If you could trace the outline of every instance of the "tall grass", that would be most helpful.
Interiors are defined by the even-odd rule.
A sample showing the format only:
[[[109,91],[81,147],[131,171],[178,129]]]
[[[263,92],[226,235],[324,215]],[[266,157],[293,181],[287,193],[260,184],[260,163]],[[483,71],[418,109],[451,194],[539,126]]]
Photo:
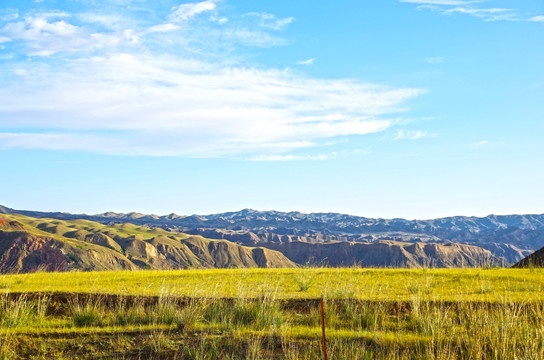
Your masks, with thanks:
[[[29,324],[34,324],[42,322],[45,317],[49,300],[48,296],[37,299],[30,299],[25,295],[20,296],[18,299],[10,300],[7,295],[0,296],[0,328],[11,329],[25,326]]]
[[[198,288],[191,297],[178,297],[169,285],[165,284],[157,297],[109,297],[105,295],[73,295],[66,303],[58,305],[52,296],[0,296],[0,358],[57,357],[71,358],[86,352],[97,358],[262,359],[321,359],[322,355],[319,303],[315,299],[285,298],[278,288],[277,272],[272,271],[259,286],[264,296],[255,297],[238,284],[239,295],[226,298],[211,292],[203,298]],[[314,280],[307,293],[317,287],[325,299],[325,315],[330,359],[420,359],[424,360],[469,359],[544,359],[544,301],[528,295],[524,301],[518,294],[505,295],[501,292],[482,290],[489,288],[495,289],[494,269],[471,272],[471,283],[456,287],[458,293],[465,294],[454,300],[440,296],[440,285],[444,280],[433,270],[409,271],[405,273],[385,272],[391,279],[390,286],[398,288],[397,277],[413,274],[404,284],[404,291],[396,298],[368,300],[353,292],[352,278],[334,278],[328,270],[296,269],[302,273],[309,271]],[[506,277],[507,285],[520,291],[524,289],[540,289],[542,284],[534,280],[515,283]],[[301,292],[297,282],[291,282],[288,288],[294,295]],[[380,284],[366,289],[374,294],[380,292]],[[252,281],[250,270],[244,280]],[[285,275],[292,281],[294,271]],[[456,281],[448,274],[447,281]],[[357,274],[361,271],[345,270]]]

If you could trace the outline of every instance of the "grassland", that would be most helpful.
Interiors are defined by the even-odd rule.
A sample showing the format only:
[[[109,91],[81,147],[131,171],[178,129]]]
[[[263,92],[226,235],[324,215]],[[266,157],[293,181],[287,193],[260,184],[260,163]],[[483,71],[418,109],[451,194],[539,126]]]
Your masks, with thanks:
[[[329,359],[544,359],[544,269],[430,269],[408,270],[382,269],[252,269],[63,273],[41,273],[0,276],[0,358],[95,358],[142,359],[153,358],[206,359],[321,359],[318,299],[325,298]]]
[[[234,269],[147,271],[126,271],[37,273],[0,276],[0,291],[19,292],[67,292],[154,296],[166,292],[172,296],[219,298],[249,298],[272,297],[276,299],[289,299],[346,298],[377,301],[410,301],[415,293],[423,300],[446,301],[524,302],[529,301],[544,301],[544,269],[538,269],[400,269],[371,269],[349,268],[345,269],[315,268],[299,268],[295,269]]]

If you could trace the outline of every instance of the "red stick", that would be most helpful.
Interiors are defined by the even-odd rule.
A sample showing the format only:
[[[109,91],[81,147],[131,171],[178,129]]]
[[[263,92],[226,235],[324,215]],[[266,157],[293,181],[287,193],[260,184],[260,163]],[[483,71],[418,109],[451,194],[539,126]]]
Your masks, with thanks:
[[[321,322],[322,328],[323,344],[323,348],[324,360],[327,360],[327,352],[326,341],[325,326],[324,307],[323,299],[320,300],[321,312]]]

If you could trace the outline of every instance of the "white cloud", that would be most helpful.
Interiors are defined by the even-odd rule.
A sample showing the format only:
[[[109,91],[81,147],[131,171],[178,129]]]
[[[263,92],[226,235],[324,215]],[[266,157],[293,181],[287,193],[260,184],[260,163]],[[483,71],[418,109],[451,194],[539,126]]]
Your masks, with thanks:
[[[445,59],[444,57],[430,57],[425,59],[427,63],[432,64],[437,64],[442,63],[446,60]]]
[[[10,22],[0,30],[0,34],[14,41],[18,40],[25,42],[27,49],[27,54],[33,56],[49,56],[61,52],[91,51],[110,46],[114,46],[124,42],[129,43],[138,43],[138,38],[134,31],[127,29],[120,33],[93,33],[71,24],[63,20],[54,20],[59,18],[68,17],[67,13],[54,12],[52,13],[46,13],[25,17],[22,21]]]
[[[478,9],[462,7],[457,7],[443,11],[444,14],[453,14],[457,13],[470,15],[475,17],[482,18],[488,21],[507,20],[515,20],[515,14],[513,9],[497,8],[492,8]]]
[[[186,21],[201,13],[208,11],[214,10],[216,7],[217,1],[213,0],[207,0],[202,2],[194,3],[190,3],[182,4],[172,9],[172,12],[169,17],[169,20],[173,22],[181,22]]]
[[[314,64],[314,63],[316,59],[314,58],[309,58],[311,59],[302,60],[297,62],[297,64],[302,65],[310,65]]]
[[[347,135],[363,135],[387,130],[392,124],[387,115],[403,111],[402,103],[423,93],[420,89],[386,87],[362,83],[354,80],[306,78],[288,71],[266,70],[238,67],[221,67],[210,63],[186,60],[176,57],[148,57],[125,54],[79,60],[68,66],[55,69],[44,67],[41,71],[0,89],[0,127],[16,125],[33,133],[3,135],[0,142],[2,147],[21,147],[58,148],[129,155],[222,156],[277,155],[293,150],[312,146],[318,140]],[[46,134],[40,133],[41,129],[48,129]],[[61,145],[58,139],[66,140]]]
[[[175,31],[181,28],[177,25],[169,23],[165,23],[167,24],[162,24],[153,26],[148,29],[147,32],[166,32]]]
[[[426,131],[414,131],[402,130],[398,130],[394,138],[396,140],[416,140],[429,137],[433,137],[436,135],[430,134]]]
[[[233,29],[226,29],[220,32],[219,37],[224,39],[226,43],[227,42],[231,42],[240,43],[247,46],[262,47],[268,47],[285,45],[288,43],[285,39],[275,36],[263,31],[257,30],[252,30],[245,28],[235,28]]]
[[[17,19],[19,16],[18,11],[14,10],[7,9],[5,10],[0,10],[0,21],[11,21]]]
[[[409,3],[421,4],[432,5],[464,5],[472,3],[479,2],[480,1],[473,1],[453,0],[399,0],[400,2]]]
[[[489,144],[489,141],[485,140],[481,141],[475,144],[475,145],[480,146]]]
[[[82,23],[70,23],[71,15],[59,12],[29,15],[10,22],[0,29],[0,40],[19,42],[29,55],[44,56],[59,54],[53,61],[43,58],[11,64],[0,63],[0,73],[8,74],[0,89],[0,129],[21,128],[20,132],[0,132],[0,149],[21,148],[83,151],[122,155],[205,157],[233,157],[265,161],[324,160],[333,155],[292,155],[290,151],[308,148],[340,136],[362,135],[384,131],[393,125],[392,115],[406,110],[403,103],[422,94],[424,90],[409,88],[391,88],[350,79],[323,79],[307,77],[290,71],[242,66],[238,57],[232,54],[235,44],[255,46],[285,45],[285,40],[271,34],[285,28],[294,18],[279,18],[272,14],[260,13],[227,19],[213,12],[208,22],[182,23],[198,15],[216,9],[216,0],[197,3],[183,4],[173,9],[171,15],[161,23],[135,26],[129,18],[116,19],[96,14],[73,15]],[[223,53],[213,51],[215,46],[226,46]],[[307,59],[298,63],[306,66],[316,59]],[[108,20],[116,23],[108,27]]]
[[[544,16],[535,16],[531,18],[530,17],[529,21],[536,22],[544,22]]]
[[[212,16],[211,18],[210,16],[210,21],[212,21],[222,25],[223,24],[225,24],[230,20],[226,17],[220,17]]]
[[[117,31],[126,29],[127,27],[131,27],[136,24],[128,18],[125,17],[118,14],[115,14],[86,12],[77,14],[76,17],[85,23],[90,24],[97,24],[105,28],[115,30]]]
[[[90,136],[73,134],[51,134],[29,133],[0,133],[0,149],[22,148],[29,149],[62,150],[87,150],[96,149],[97,146],[103,145],[107,146],[107,140],[103,137]]]
[[[294,17],[278,18],[273,14],[252,12],[245,15],[247,16],[251,16],[255,17],[259,19],[259,24],[261,27],[268,28],[274,30],[281,30],[294,21],[295,19]]]
[[[297,161],[322,161],[330,159],[336,157],[334,156],[325,155],[320,155],[267,155],[257,156],[249,159],[252,161],[261,161],[274,162]]]
[[[21,76],[27,76],[29,74],[28,70],[24,69],[23,69],[17,68],[19,69],[14,69],[13,73],[16,75]]]
[[[463,14],[472,16],[483,19],[486,21],[513,20],[518,20],[517,13],[514,9],[500,8],[482,8],[474,7],[473,3],[480,3],[484,1],[480,0],[470,1],[460,0],[399,0],[400,2],[418,4],[417,10],[421,10],[428,9],[432,11],[438,11],[445,15],[458,14]]]
[[[217,1],[208,1],[184,4],[174,8],[164,23],[142,26],[142,23],[128,17],[97,12],[87,12],[71,15],[65,12],[55,11],[44,13],[32,13],[18,20],[9,22],[0,30],[0,43],[12,41],[21,43],[27,55],[44,57],[67,52],[78,52],[95,53],[101,50],[114,51],[122,47],[125,52],[127,47],[149,42],[156,46],[171,46],[163,51],[180,53],[192,46],[191,52],[212,54],[216,57],[220,57],[220,52],[231,53],[239,46],[268,47],[286,45],[288,41],[271,33],[272,31],[281,29],[291,22],[294,18],[277,18],[274,14],[256,13],[251,21],[247,15],[243,15],[231,24],[228,18],[215,14],[209,17],[210,23],[202,22],[195,26],[179,23],[203,12],[215,9]],[[81,23],[70,22],[75,18]],[[219,29],[216,24],[224,25]],[[159,41],[157,34],[162,34]],[[170,32],[168,37],[163,35]]]

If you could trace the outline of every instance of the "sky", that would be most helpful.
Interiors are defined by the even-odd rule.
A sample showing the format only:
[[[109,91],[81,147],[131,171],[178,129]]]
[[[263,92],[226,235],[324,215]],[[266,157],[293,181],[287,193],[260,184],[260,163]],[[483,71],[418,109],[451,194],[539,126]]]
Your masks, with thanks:
[[[421,219],[458,215],[485,216],[489,214],[544,213],[544,3],[540,0],[477,0],[283,1],[208,0],[192,2],[173,0],[5,0],[0,3],[0,161],[2,165],[0,204],[11,208],[93,214],[108,211],[165,214],[206,214],[243,209],[344,213],[370,217]]]

